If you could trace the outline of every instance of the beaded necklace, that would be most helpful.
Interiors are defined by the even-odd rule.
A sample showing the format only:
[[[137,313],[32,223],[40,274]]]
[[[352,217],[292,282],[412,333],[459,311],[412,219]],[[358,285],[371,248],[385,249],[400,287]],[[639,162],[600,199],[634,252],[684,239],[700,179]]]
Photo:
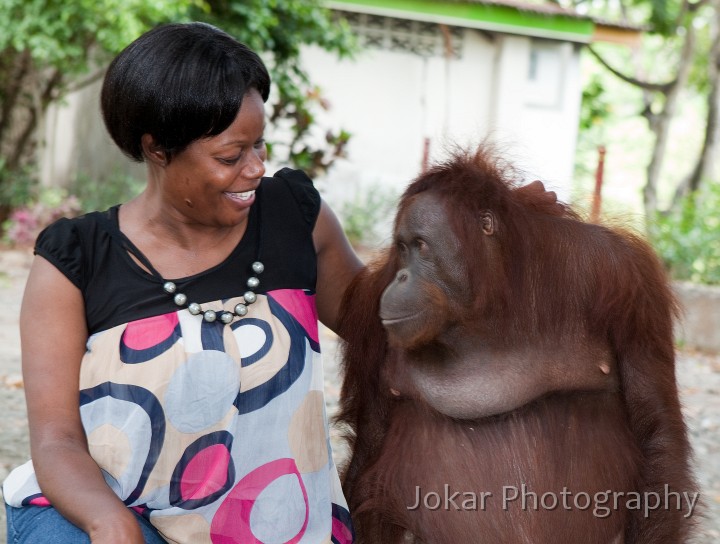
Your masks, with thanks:
[[[218,319],[225,324],[229,324],[237,317],[244,317],[248,312],[248,306],[256,301],[257,297],[253,289],[258,288],[260,281],[256,276],[251,276],[247,281],[248,290],[243,295],[244,303],[239,303],[230,311],[215,312],[214,310],[202,310],[199,303],[192,302],[188,303],[188,297],[183,293],[177,293],[177,287],[174,282],[168,281],[164,282],[163,288],[168,294],[173,295],[173,299],[176,305],[180,307],[187,306],[189,313],[196,315],[203,314],[203,319],[207,322],[213,322]],[[252,269],[255,274],[260,275],[264,270],[264,265],[259,260],[252,263]]]
[[[177,286],[174,282],[166,280],[161,275],[154,267],[143,253],[118,229],[116,233],[120,235],[120,241],[125,250],[134,256],[161,284],[164,291],[173,297],[174,303],[181,308],[186,307],[191,315],[202,315],[203,320],[209,323],[219,320],[226,325],[248,314],[248,307],[258,299],[255,291],[261,282],[258,277],[265,269],[264,265],[260,259],[261,253],[262,224],[261,219],[261,210],[258,198],[253,205],[255,209],[255,226],[256,236],[255,259],[251,266],[252,274],[246,281],[248,289],[242,296],[243,302],[236,304],[232,311],[222,310],[224,311],[204,310],[198,302],[190,302],[187,295],[177,291]],[[248,234],[247,228],[243,236]]]

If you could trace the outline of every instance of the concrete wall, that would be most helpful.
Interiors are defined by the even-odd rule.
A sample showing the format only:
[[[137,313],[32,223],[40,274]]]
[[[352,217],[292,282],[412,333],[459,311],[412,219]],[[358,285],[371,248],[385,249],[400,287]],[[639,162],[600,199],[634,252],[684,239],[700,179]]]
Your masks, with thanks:
[[[720,287],[701,285],[683,282],[678,282],[673,285],[683,311],[683,315],[676,329],[676,337],[684,346],[701,350],[720,353]]]
[[[97,81],[92,84],[69,95],[62,100],[51,105],[45,119],[45,129],[39,153],[40,177],[42,185],[66,187],[80,175],[86,176],[94,182],[108,177],[115,173],[127,174],[140,179],[145,179],[145,169],[143,165],[131,161],[120,152],[112,141],[105,128],[100,112],[99,99],[102,81]]]

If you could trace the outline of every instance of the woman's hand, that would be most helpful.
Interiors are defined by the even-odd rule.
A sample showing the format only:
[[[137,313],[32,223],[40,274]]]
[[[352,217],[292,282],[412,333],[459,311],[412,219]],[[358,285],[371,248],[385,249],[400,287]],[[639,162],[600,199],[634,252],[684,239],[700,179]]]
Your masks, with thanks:
[[[124,507],[125,511],[125,515],[117,515],[96,521],[96,527],[91,528],[88,532],[92,544],[144,544],[145,541],[139,524],[130,510]]]

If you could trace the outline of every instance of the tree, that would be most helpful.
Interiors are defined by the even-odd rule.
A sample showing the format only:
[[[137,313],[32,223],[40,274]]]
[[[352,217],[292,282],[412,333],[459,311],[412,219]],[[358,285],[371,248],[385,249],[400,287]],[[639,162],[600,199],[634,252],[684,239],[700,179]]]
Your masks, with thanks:
[[[703,65],[707,67],[707,71],[702,73],[707,82],[706,118],[705,133],[701,150],[694,167],[686,178],[677,187],[670,208],[678,209],[682,200],[690,194],[698,191],[703,180],[710,179],[717,179],[718,172],[715,163],[720,146],[720,4],[720,0],[709,0],[712,7],[710,23],[710,40],[709,53]]]
[[[588,4],[580,0],[574,5],[586,7],[591,13],[599,8],[598,15],[606,16],[613,5],[620,8],[613,14],[624,22],[646,27],[648,35],[660,44],[650,69],[636,56],[623,62],[611,61],[598,46],[589,46],[589,51],[609,72],[642,91],[643,108],[640,114],[647,120],[649,129],[654,134],[654,142],[646,169],[646,178],[643,190],[643,201],[647,217],[653,217],[659,208],[657,192],[665,154],[671,137],[671,122],[676,114],[679,97],[690,85],[709,93],[710,101],[716,105],[708,109],[705,144],[693,166],[686,175],[676,180],[675,198],[670,206],[678,206],[679,198],[692,188],[697,188],[708,171],[712,149],[716,146],[717,96],[712,98],[712,88],[717,89],[717,70],[707,71],[707,58],[719,61],[720,43],[713,46],[714,53],[708,53],[707,21],[715,12],[706,8],[711,1],[717,4],[719,0],[623,0],[619,3],[601,1]],[[646,76],[649,71],[653,77]]]
[[[143,32],[159,23],[171,21],[203,20],[219,26],[260,52],[270,56],[269,67],[277,89],[272,115],[273,122],[288,118],[291,132],[287,159],[309,169],[326,167],[334,154],[342,153],[348,134],[327,134],[327,143],[332,147],[329,158],[324,148],[317,149],[303,141],[314,121],[312,113],[313,104],[322,104],[318,90],[313,87],[299,61],[300,45],[314,44],[344,56],[353,51],[352,37],[346,25],[331,20],[330,12],[320,6],[319,0],[133,0],[0,0],[0,103],[0,204],[6,211],[25,195],[15,194],[19,184],[12,182],[25,174],[33,163],[38,142],[37,133],[49,104],[66,93],[102,76],[106,64],[110,58]]]

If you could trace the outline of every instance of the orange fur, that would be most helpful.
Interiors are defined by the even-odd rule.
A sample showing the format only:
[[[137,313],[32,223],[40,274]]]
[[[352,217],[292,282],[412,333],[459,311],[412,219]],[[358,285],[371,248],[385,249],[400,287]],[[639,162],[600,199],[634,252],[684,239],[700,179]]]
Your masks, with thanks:
[[[417,484],[429,489],[447,484],[470,491],[501,492],[502,486],[529,484],[541,493],[572,485],[588,492],[607,489],[643,492],[663,492],[666,483],[672,491],[692,492],[697,488],[688,465],[691,452],[681,412],[674,372],[673,319],[678,310],[662,266],[649,245],[636,233],[584,223],[572,210],[516,189],[507,170],[489,150],[483,148],[475,154],[458,154],[446,163],[434,167],[410,185],[399,204],[399,217],[411,196],[430,191],[452,211],[448,226],[467,250],[467,269],[471,271],[474,311],[462,319],[468,333],[500,348],[525,342],[549,350],[564,338],[589,335],[610,348],[619,377],[619,392],[572,391],[548,395],[510,413],[474,421],[459,421],[443,416],[418,399],[391,394],[387,371],[403,364],[402,354],[388,347],[378,313],[380,296],[398,269],[393,247],[356,279],[346,294],[340,334],[344,339],[344,379],[339,420],[348,425],[353,454],[342,478],[361,543],[390,544],[402,541],[407,530],[417,541],[435,544],[465,542],[484,543],[609,542],[621,533],[625,544],[682,543],[688,538],[694,522],[675,509],[656,510],[647,515],[621,508],[606,519],[580,512],[507,511],[496,507],[473,513],[422,509],[408,512],[407,505]],[[498,220],[493,248],[479,232],[478,216],[490,209]]]

